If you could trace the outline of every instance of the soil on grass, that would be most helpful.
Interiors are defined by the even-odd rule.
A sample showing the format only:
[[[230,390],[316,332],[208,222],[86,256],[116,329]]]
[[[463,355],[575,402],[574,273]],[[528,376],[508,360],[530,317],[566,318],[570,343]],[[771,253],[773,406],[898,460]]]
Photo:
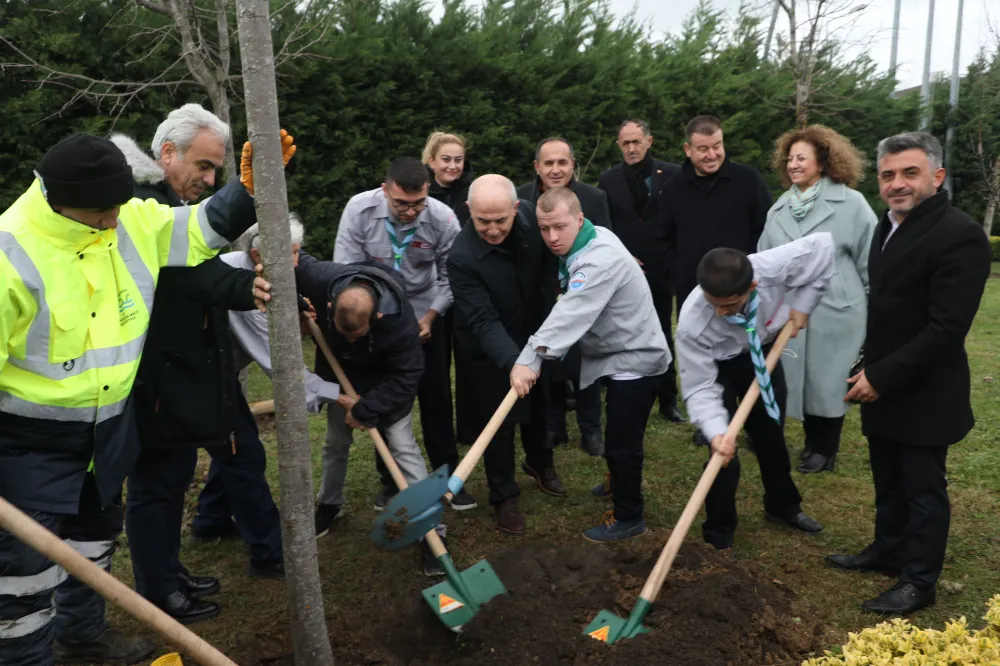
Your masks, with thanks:
[[[647,664],[697,666],[793,664],[829,644],[828,629],[779,581],[764,579],[750,564],[738,562],[701,544],[688,543],[682,549],[652,611],[644,621],[651,633],[608,646],[581,633],[599,611],[607,608],[626,618],[660,551],[654,543],[632,550],[587,545],[559,548],[529,545],[491,556],[489,560],[509,592],[493,600],[457,635],[445,628],[417,594],[394,594],[373,604],[369,616],[344,616],[333,623],[331,634],[337,665],[434,666],[441,664],[472,666],[539,664],[638,666]],[[254,662],[264,664],[292,663],[280,658]]]

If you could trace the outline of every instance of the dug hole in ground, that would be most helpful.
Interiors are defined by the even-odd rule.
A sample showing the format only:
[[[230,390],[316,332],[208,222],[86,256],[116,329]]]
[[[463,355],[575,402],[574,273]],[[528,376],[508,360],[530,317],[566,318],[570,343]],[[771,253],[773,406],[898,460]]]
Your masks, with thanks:
[[[695,666],[794,664],[835,641],[835,637],[789,589],[756,573],[752,564],[739,562],[700,543],[688,542],[684,544],[645,624],[652,632],[608,646],[581,633],[599,611],[606,608],[627,617],[663,545],[647,538],[632,546],[606,547],[587,544],[558,548],[532,544],[489,555],[489,560],[509,592],[493,600],[457,635],[447,629],[425,604],[419,592],[422,581],[400,580],[398,589],[332,623],[331,640],[337,665],[431,666],[436,665],[604,664],[610,666],[674,665]],[[260,652],[240,664],[292,666],[290,654],[261,658]]]

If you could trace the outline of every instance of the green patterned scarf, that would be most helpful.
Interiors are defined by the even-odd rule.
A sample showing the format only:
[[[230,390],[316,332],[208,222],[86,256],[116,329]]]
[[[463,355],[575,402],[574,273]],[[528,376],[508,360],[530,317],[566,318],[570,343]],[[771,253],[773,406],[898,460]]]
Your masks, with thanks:
[[[570,250],[566,256],[559,257],[559,280],[562,292],[565,293],[567,288],[569,279],[568,266],[576,255],[594,240],[597,236],[595,227],[588,219],[584,219],[583,224]]]
[[[796,220],[802,220],[810,211],[819,195],[823,181],[820,179],[810,187],[803,191],[798,186],[793,184],[790,190],[790,207],[793,215]]]

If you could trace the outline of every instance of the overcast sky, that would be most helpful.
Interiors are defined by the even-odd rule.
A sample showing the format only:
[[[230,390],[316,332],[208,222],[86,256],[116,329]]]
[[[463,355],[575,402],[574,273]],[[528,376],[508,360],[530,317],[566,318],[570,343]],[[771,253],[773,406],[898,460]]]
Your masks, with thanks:
[[[920,85],[922,74],[930,0],[902,0],[898,54],[900,88]],[[861,14],[850,35],[851,42],[870,42],[870,54],[884,71],[889,65],[894,0],[870,0],[868,10]],[[614,12],[624,14],[635,8],[640,19],[647,21],[657,35],[679,32],[686,18],[698,4],[698,0],[608,0]],[[990,24],[996,26],[1000,20],[1000,0],[965,0],[960,65],[962,73],[982,47],[996,42],[988,30]],[[956,22],[959,0],[936,0],[931,63],[932,77],[934,72],[944,72],[950,75],[954,52]],[[740,5],[740,0],[714,0],[713,5],[718,9],[735,13]],[[778,30],[787,29],[787,19],[779,18]],[[754,0],[755,5],[764,5],[766,0]]]

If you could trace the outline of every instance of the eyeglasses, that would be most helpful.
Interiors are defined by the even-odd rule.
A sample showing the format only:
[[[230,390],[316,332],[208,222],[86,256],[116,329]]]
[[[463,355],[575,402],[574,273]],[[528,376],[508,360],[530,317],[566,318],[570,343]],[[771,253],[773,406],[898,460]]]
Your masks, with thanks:
[[[390,200],[394,208],[399,211],[410,209],[417,213],[421,212],[427,208],[426,198],[420,200],[416,202],[401,201],[391,196]]]

